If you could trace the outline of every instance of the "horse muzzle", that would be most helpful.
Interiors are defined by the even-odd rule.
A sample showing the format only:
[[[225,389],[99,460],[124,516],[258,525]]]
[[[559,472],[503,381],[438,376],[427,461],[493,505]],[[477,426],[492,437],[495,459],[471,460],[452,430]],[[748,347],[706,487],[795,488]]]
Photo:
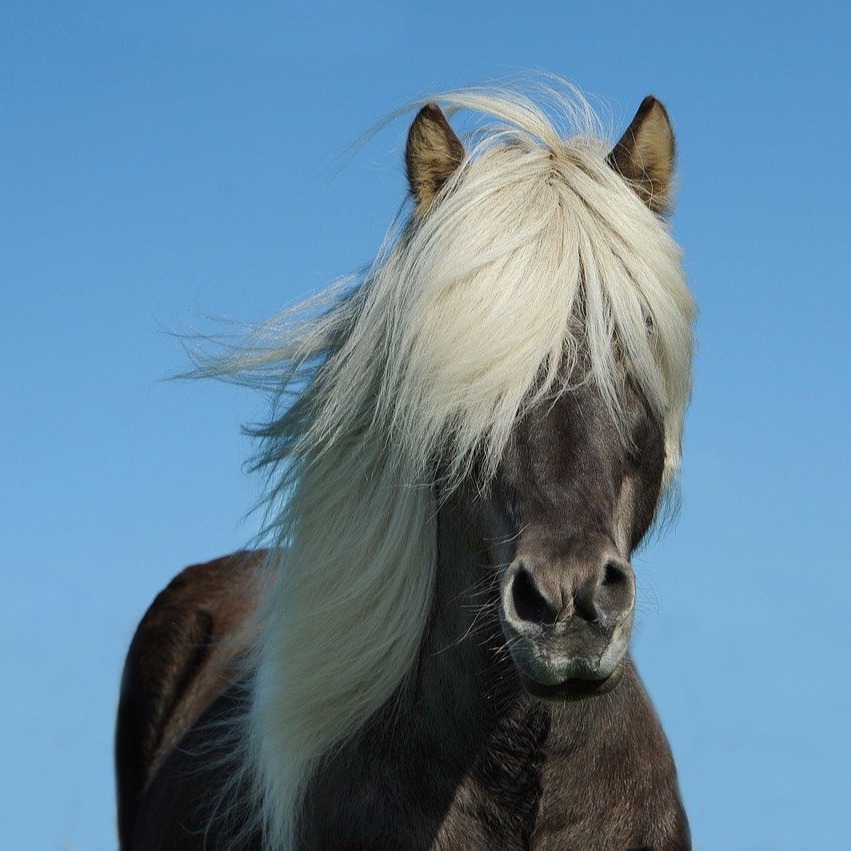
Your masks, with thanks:
[[[635,592],[634,572],[628,562],[616,556],[608,555],[590,564],[557,564],[521,558],[511,564],[502,579],[501,626],[522,684],[532,696],[550,700],[575,700],[607,693],[620,682],[627,654],[634,614]]]

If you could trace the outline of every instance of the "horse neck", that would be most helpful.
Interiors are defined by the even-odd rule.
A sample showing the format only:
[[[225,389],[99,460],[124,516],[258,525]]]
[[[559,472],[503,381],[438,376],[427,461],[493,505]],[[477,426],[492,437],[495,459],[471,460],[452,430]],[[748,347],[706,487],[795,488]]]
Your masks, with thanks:
[[[432,610],[422,645],[413,695],[419,722],[433,720],[438,727],[447,749],[458,746],[453,737],[467,741],[489,737],[502,722],[526,711],[529,702],[520,685],[505,647],[498,617],[498,591],[496,569],[482,565],[476,555],[476,545],[457,499],[449,498],[440,507],[437,524],[438,561]]]

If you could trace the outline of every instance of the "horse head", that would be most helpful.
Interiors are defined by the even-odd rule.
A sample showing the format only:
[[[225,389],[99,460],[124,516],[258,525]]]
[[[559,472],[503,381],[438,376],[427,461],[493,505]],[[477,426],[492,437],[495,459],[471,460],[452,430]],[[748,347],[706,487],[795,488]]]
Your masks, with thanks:
[[[562,359],[556,379],[514,422],[498,463],[486,474],[475,466],[463,487],[464,497],[451,500],[452,511],[460,514],[482,566],[496,575],[490,605],[496,607],[501,632],[522,685],[537,698],[564,700],[600,695],[616,687],[623,674],[634,617],[637,584],[630,557],[651,526],[678,448],[679,435],[666,434],[666,417],[659,403],[653,404],[633,373],[633,365],[613,330],[610,387],[600,385],[590,349],[595,344],[584,329],[594,309],[583,290],[573,305],[574,350]],[[624,179],[648,210],[660,217],[669,209],[674,158],[673,134],[663,105],[649,96],[605,162]],[[409,132],[406,161],[410,187],[416,202],[415,221],[426,219],[445,191],[461,191],[465,149],[439,108],[431,103],[420,111]],[[651,348],[655,345],[651,311],[646,310],[642,327]],[[558,180],[558,154],[554,154],[554,179]]]

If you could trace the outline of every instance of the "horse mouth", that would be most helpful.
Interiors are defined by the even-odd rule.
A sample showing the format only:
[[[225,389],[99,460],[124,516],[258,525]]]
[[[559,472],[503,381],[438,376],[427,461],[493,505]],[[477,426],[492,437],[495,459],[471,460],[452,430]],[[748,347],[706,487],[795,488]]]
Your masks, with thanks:
[[[574,678],[555,684],[545,684],[532,679],[523,673],[519,672],[520,681],[527,692],[536,698],[544,700],[557,702],[576,701],[605,694],[613,690],[622,680],[625,665],[621,664],[608,676],[600,679]]]

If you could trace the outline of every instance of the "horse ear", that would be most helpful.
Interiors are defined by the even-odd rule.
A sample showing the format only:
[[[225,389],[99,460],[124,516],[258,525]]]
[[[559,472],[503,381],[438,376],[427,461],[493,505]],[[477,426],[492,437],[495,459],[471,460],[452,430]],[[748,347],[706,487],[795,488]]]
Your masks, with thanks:
[[[672,203],[675,157],[674,135],[667,112],[662,103],[652,96],[648,96],[642,102],[635,116],[620,140],[609,154],[608,161],[613,168],[629,181],[639,196],[652,211],[663,215],[669,213]]]
[[[420,110],[413,122],[408,135],[406,150],[406,168],[410,189],[416,201],[418,213],[423,213],[428,209],[441,188],[461,164],[465,155],[464,147],[452,129],[443,113],[435,103],[429,103]]]

